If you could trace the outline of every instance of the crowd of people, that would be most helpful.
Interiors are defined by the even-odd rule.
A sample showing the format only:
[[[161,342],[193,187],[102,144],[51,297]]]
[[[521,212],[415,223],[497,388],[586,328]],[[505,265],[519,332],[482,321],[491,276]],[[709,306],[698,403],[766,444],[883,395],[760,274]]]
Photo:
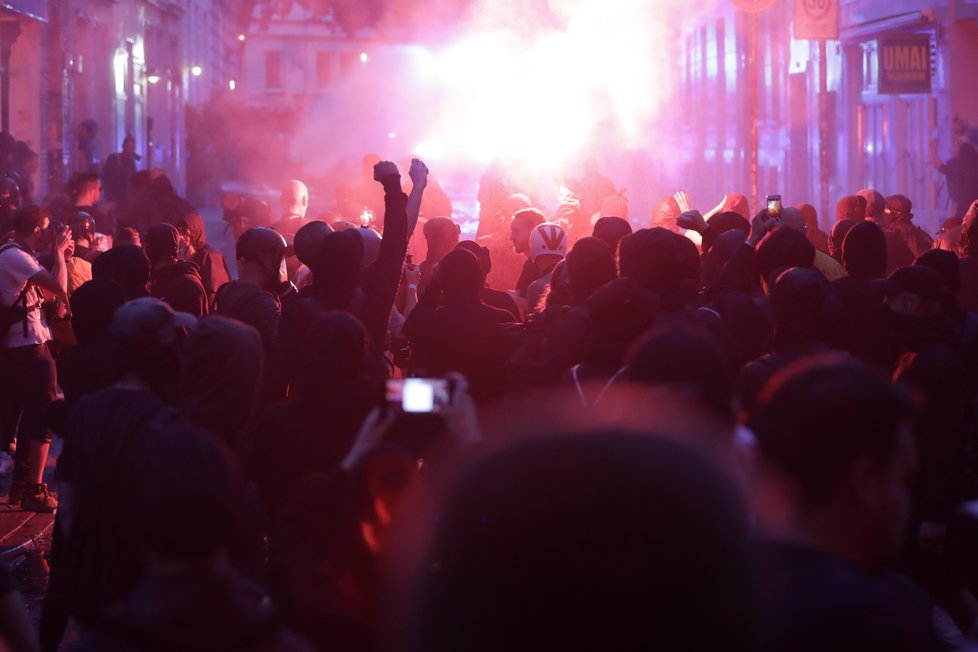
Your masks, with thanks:
[[[205,222],[160,170],[137,170],[130,141],[101,175],[85,171],[40,206],[16,172],[0,180],[0,217],[7,240],[0,248],[1,473],[13,474],[8,502],[30,512],[56,512],[49,580],[38,632],[27,619],[8,574],[0,574],[0,635],[17,650],[426,650],[652,649],[685,650],[947,650],[978,641],[978,423],[978,200],[935,240],[914,224],[912,199],[866,189],[840,199],[829,233],[810,204],[759,209],[735,193],[703,213],[681,192],[657,202],[641,229],[624,196],[591,165],[560,191],[557,211],[546,211],[500,178],[483,180],[478,238],[466,241],[452,215],[424,210],[430,170],[415,158],[405,177],[392,161],[372,161],[376,219],[307,217],[310,189],[299,179],[284,184],[278,212],[253,196],[226,195],[221,205],[236,242],[233,264],[207,242]],[[52,436],[62,440],[55,490],[43,481]]]

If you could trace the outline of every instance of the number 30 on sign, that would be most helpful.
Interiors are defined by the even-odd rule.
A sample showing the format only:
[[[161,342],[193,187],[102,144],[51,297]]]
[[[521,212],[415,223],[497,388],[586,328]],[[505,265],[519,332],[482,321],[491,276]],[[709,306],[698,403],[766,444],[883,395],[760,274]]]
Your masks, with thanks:
[[[799,39],[826,40],[839,38],[839,0],[795,0],[794,23],[794,38]]]

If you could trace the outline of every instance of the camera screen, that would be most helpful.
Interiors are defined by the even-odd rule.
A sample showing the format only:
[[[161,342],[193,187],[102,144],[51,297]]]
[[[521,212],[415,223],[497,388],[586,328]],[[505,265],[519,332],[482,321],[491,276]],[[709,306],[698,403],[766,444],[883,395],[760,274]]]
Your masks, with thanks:
[[[402,409],[408,413],[428,413],[433,411],[435,404],[435,394],[433,385],[425,379],[413,378],[404,379],[402,399]]]

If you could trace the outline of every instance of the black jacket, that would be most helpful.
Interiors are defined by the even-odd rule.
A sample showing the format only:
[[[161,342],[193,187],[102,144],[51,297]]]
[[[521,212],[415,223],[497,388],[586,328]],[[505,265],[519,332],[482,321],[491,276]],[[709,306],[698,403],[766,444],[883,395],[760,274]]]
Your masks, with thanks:
[[[230,570],[207,570],[160,576],[151,576],[142,581],[122,605],[110,611],[105,621],[82,637],[73,650],[79,652],[312,652],[312,648],[303,640],[283,627],[277,620],[262,592],[254,585]]]
[[[208,314],[208,303],[206,293],[201,280],[199,269],[194,262],[178,262],[163,268],[153,271],[151,282],[151,295],[168,303],[176,311],[185,312],[199,317]]]

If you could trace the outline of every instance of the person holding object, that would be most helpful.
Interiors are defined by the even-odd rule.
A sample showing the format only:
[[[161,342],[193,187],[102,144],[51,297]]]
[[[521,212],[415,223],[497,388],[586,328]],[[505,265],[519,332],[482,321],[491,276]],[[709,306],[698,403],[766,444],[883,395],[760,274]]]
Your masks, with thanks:
[[[57,508],[57,500],[49,493],[43,477],[52,435],[45,422],[44,415],[49,405],[56,397],[57,372],[49,347],[52,336],[42,308],[45,302],[42,289],[67,304],[67,270],[64,256],[71,240],[70,230],[63,225],[54,232],[50,229],[51,220],[47,211],[37,206],[27,206],[18,210],[14,216],[15,241],[0,247],[0,304],[2,308],[2,376],[7,380],[11,406],[20,417],[16,438],[18,442],[13,480],[7,502],[12,505],[19,503],[25,511],[50,512]],[[53,268],[49,273],[39,263],[35,252],[46,245],[53,236]],[[4,433],[8,449],[14,438],[13,433]]]

